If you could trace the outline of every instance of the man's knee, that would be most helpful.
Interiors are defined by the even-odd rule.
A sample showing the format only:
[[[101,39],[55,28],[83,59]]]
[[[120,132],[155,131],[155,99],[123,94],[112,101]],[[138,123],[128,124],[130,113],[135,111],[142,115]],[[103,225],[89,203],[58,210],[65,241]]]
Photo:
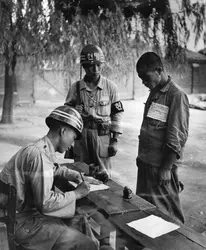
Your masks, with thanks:
[[[64,231],[58,239],[55,245],[52,249],[55,250],[74,250],[72,249],[81,250],[83,249],[88,250],[97,250],[98,248],[97,244],[89,237],[74,229],[70,228],[68,228],[68,229]]]

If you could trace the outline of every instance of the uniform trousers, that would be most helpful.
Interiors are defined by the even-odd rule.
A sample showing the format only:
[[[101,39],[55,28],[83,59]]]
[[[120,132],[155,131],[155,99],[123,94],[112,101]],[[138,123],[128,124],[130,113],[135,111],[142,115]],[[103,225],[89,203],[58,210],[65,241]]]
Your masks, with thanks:
[[[171,172],[171,182],[167,185],[158,185],[158,167],[153,167],[147,164],[140,161],[137,161],[138,172],[137,177],[137,183],[136,194],[153,204],[161,211],[171,217],[179,223],[184,223],[184,217],[182,208],[180,202],[179,193],[181,190],[177,172],[178,169],[176,165],[173,165]]]
[[[96,129],[90,129],[84,128],[82,133],[82,137],[80,140],[76,140],[75,142],[74,149],[74,161],[77,162],[84,162],[88,164],[94,164],[97,166],[99,166],[100,170],[106,170],[108,173],[110,178],[111,176],[111,160],[108,154],[108,149],[110,141],[110,134],[101,136],[98,135],[98,130]]]
[[[95,250],[99,249],[99,243],[96,239],[84,234],[85,228],[82,222],[86,222],[81,215],[79,218],[75,216],[71,219],[67,219],[65,222],[69,224],[67,226],[62,219],[43,215],[38,212],[34,212],[36,213],[17,214],[16,226],[15,239],[17,244],[21,246],[26,250],[83,250],[81,249],[90,250]]]

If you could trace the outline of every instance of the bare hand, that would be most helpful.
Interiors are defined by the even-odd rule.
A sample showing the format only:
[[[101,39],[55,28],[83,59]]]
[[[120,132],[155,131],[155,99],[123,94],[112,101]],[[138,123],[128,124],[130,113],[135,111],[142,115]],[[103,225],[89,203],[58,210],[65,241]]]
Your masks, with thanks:
[[[159,185],[168,185],[170,183],[171,179],[171,170],[169,169],[159,169],[158,176],[159,178],[158,183],[159,181]]]
[[[75,108],[81,115],[83,110],[83,105],[76,105]]]
[[[118,150],[118,145],[117,147],[118,143],[115,141],[113,141],[111,140],[108,150],[109,155],[110,157],[115,156]]]
[[[108,173],[104,170],[100,171],[99,171],[95,173],[94,177],[99,180],[103,182],[104,183],[108,182],[109,181],[109,177]]]
[[[77,200],[82,198],[89,194],[90,190],[90,186],[88,182],[83,181],[83,182],[80,183],[74,191],[76,196],[76,198]]]
[[[81,176],[80,176],[79,172],[75,170],[69,169],[69,172],[68,181],[73,181],[78,184],[82,182]]]

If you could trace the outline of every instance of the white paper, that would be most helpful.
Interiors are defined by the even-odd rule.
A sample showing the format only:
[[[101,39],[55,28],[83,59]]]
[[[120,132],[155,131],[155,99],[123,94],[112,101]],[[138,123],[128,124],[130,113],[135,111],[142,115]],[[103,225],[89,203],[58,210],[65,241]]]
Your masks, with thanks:
[[[176,230],[181,227],[173,223],[169,222],[168,222],[161,218],[154,215],[151,215],[145,218],[133,221],[129,223],[127,223],[127,225],[144,234],[152,238],[155,238],[168,233],[172,231]]]
[[[104,184],[100,184],[94,185],[96,184],[90,184],[90,192],[96,191],[109,189],[110,187]],[[77,187],[78,184],[72,181],[69,181],[69,183],[73,185],[75,187]]]
[[[152,102],[152,103],[149,109],[147,116],[148,117],[164,122],[168,121],[167,120],[167,118],[169,110],[168,106],[163,105],[158,103]]]
[[[73,181],[70,181],[68,182],[76,188],[78,184],[77,183]]]
[[[90,192],[96,191],[109,189],[110,187],[104,184],[94,185],[95,184],[90,184]]]

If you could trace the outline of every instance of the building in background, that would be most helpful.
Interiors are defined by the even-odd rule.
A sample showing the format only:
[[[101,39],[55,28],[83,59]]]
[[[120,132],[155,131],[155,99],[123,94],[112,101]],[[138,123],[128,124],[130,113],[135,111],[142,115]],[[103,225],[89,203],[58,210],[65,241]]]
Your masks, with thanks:
[[[37,73],[32,67],[30,63],[24,61],[20,58],[18,58],[16,69],[16,79],[14,96],[15,94],[15,104],[31,104],[37,101],[51,101],[55,102],[65,100],[66,95],[71,84],[74,80],[68,75],[66,71],[58,67],[51,67],[51,65],[45,63],[44,67],[42,68],[41,73]],[[187,94],[196,93],[206,93],[206,56],[197,52],[186,50],[187,60],[184,72],[176,67],[169,70],[169,74],[171,74],[173,78],[184,90]],[[120,95],[122,100],[131,99],[137,99],[148,95],[148,90],[145,86],[141,84],[141,80],[137,77],[134,61],[134,66],[122,79],[114,79],[119,88]],[[4,65],[0,61],[0,107],[2,106],[4,93]]]
[[[171,70],[171,74],[173,78],[173,80],[177,82],[184,90],[187,94],[189,94],[206,93],[206,56],[194,51],[187,50],[186,52],[187,60],[184,71],[178,70],[178,68],[175,68]]]

